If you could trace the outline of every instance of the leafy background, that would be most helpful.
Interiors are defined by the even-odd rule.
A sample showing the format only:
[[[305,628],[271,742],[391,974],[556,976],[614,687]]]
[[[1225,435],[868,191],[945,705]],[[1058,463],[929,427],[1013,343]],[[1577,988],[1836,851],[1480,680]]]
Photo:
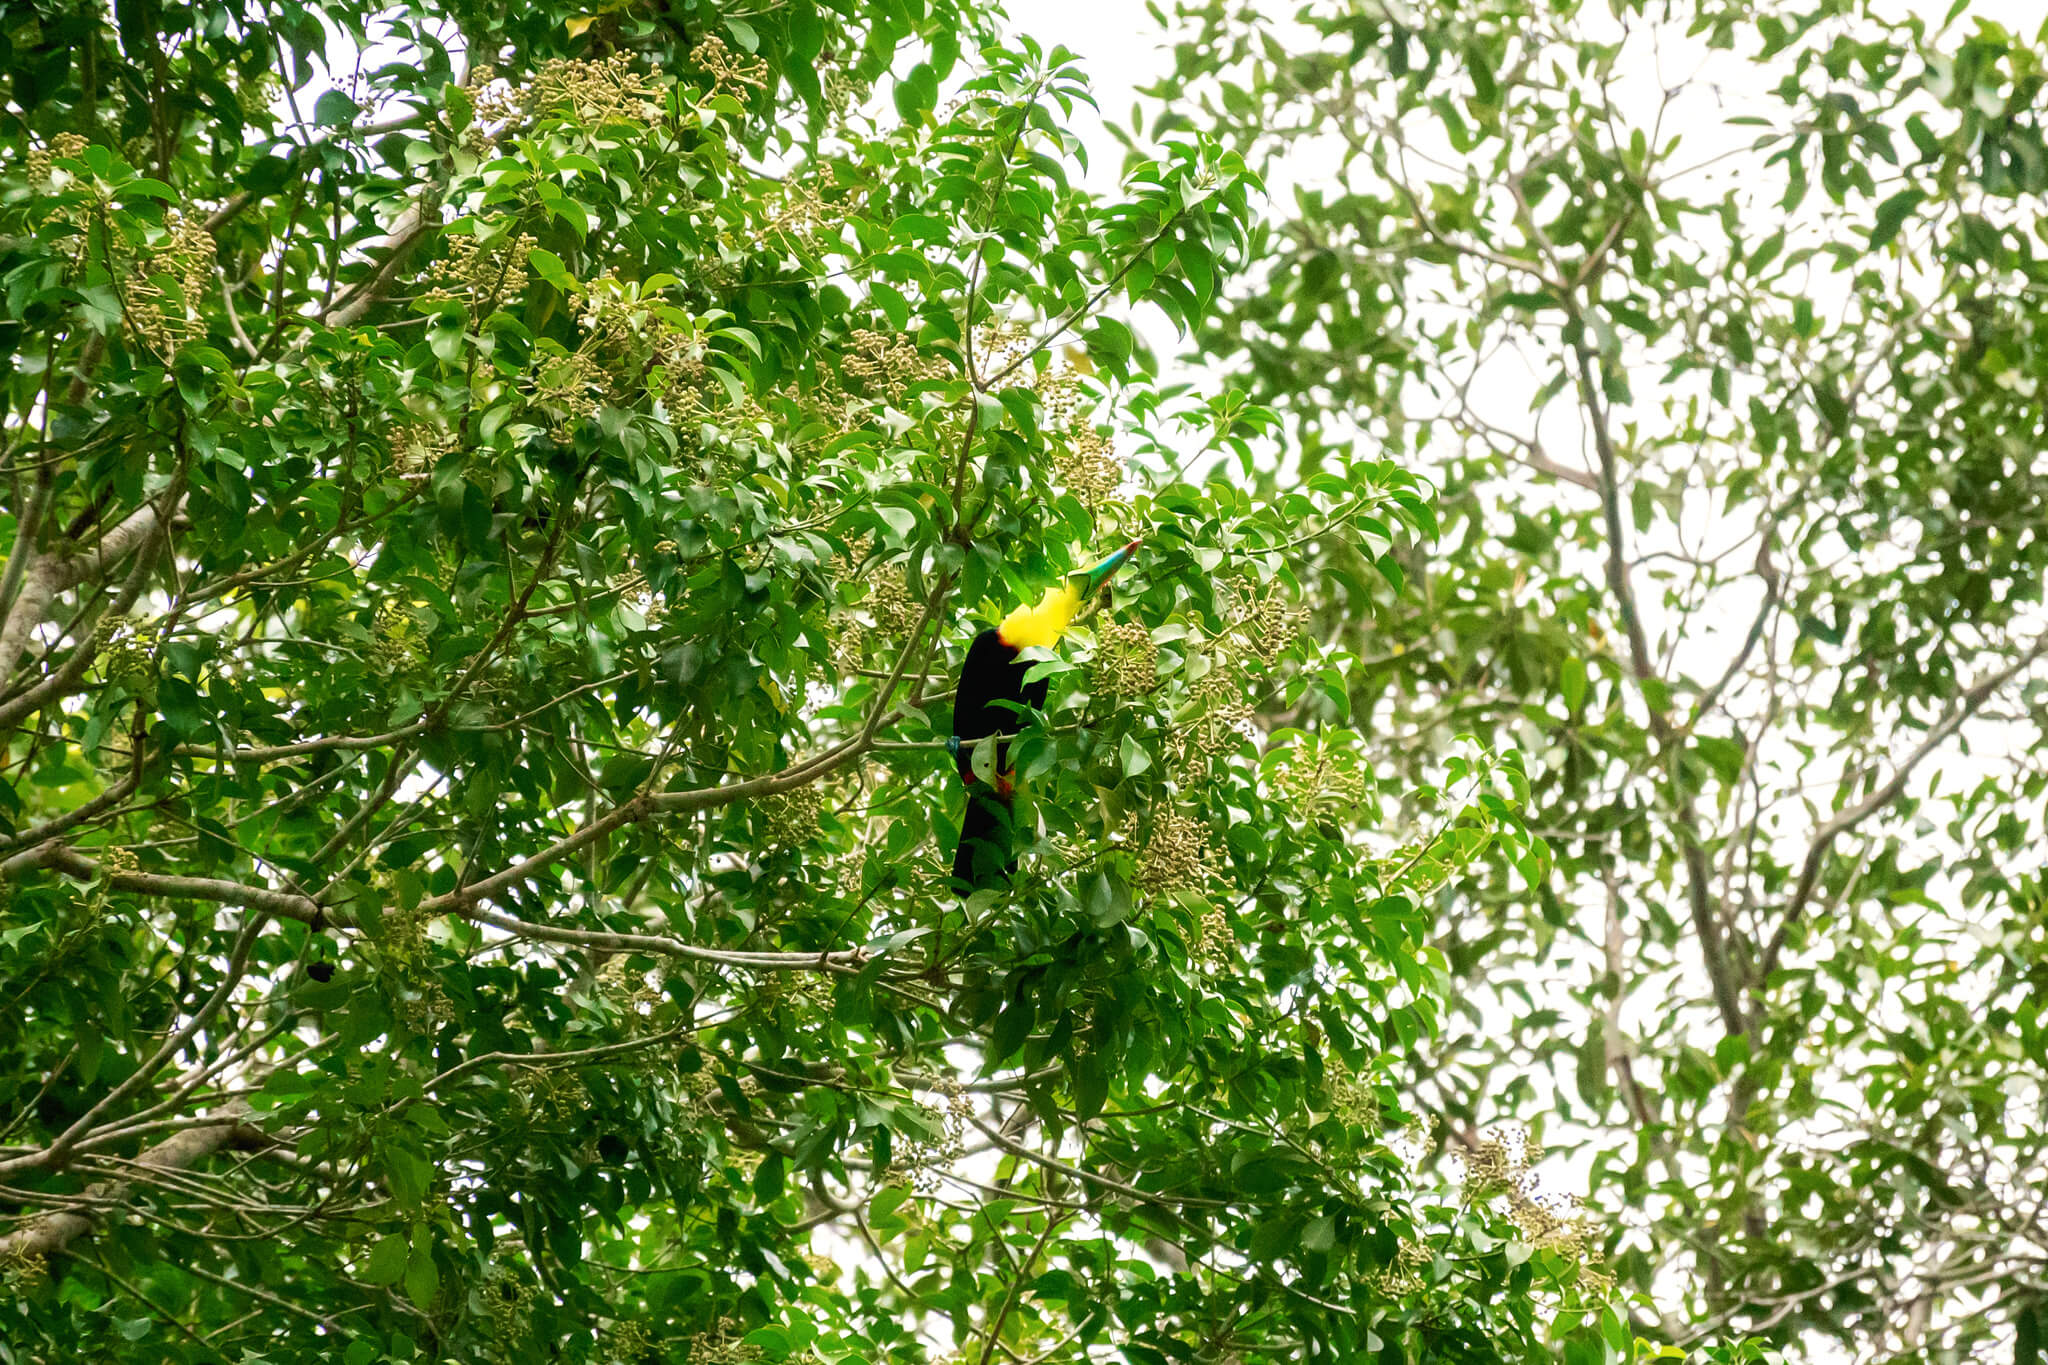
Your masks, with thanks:
[[[1198,126],[1290,182],[1292,202],[1201,338],[1212,364],[1282,414],[1302,469],[1366,441],[1432,478],[1444,531],[1410,595],[1369,586],[1378,610],[1330,609],[1318,624],[1365,659],[1352,695],[1377,773],[1406,771],[1460,731],[1520,747],[1557,876],[1532,896],[1509,876],[1460,880],[1435,905],[1459,1006],[1407,1076],[1452,1129],[1528,1122],[1610,1216],[1612,1265],[1655,1297],[1664,1335],[1681,1343],[1747,1337],[1821,1359],[2036,1358],[2041,1294],[2040,737],[2043,636],[2038,491],[2042,20],[2038,7],[1860,5],[1309,5],[1295,12],[1194,2],[1177,6],[1173,72],[1148,127]],[[1348,607],[1347,587],[1326,582],[1308,597]]]

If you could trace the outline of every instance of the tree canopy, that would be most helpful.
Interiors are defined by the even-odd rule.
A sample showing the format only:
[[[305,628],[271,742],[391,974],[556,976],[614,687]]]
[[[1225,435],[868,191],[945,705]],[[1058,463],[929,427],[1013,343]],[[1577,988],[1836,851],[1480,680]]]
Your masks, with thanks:
[[[1474,874],[1486,905],[1546,881],[1549,849],[1522,821],[1528,782],[1509,742],[1436,747],[1383,770],[1359,724],[1385,671],[1326,620],[1424,581],[1438,510],[1400,444],[1333,450],[1286,478],[1250,476],[1282,417],[1241,394],[1159,384],[1129,325],[1135,308],[1195,330],[1258,249],[1258,176],[1199,131],[1163,130],[1103,198],[1079,190],[1071,115],[1088,94],[1069,55],[1003,36],[983,7],[903,4],[64,3],[8,9],[0,161],[0,548],[0,991],[0,1360],[898,1361],[1627,1360],[1649,1351],[1588,1251],[1586,1226],[1521,1180],[1527,1155],[1494,1142],[1453,1182],[1408,1161],[1408,1056],[1442,1028],[1452,975],[1431,907]],[[951,677],[972,630],[1134,533],[1146,544],[1115,594],[1044,668],[1052,694],[1017,742],[1029,846],[1019,884],[958,899],[943,880],[962,801],[946,746]]]

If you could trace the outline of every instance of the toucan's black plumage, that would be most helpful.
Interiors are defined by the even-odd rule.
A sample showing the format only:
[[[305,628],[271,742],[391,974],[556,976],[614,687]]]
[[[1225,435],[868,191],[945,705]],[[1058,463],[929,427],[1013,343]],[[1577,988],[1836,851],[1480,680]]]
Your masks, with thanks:
[[[1009,736],[1018,733],[1023,718],[1019,711],[997,703],[1011,702],[1035,709],[1043,708],[1048,694],[1048,679],[1025,683],[1030,666],[1019,658],[1020,649],[1003,641],[995,628],[978,633],[964,662],[954,702],[955,761],[968,793],[961,838],[953,864],[953,878],[969,890],[1007,880],[1016,869],[1012,827],[1014,794],[1011,782],[1006,740],[998,740],[993,757],[993,782],[979,782],[973,770],[973,753],[979,741],[990,736]]]
[[[1066,632],[1082,605],[1099,593],[1138,547],[1135,539],[1089,569],[1072,575],[1048,591],[1036,606],[1018,606],[996,628],[980,631],[967,651],[955,697],[952,748],[968,797],[952,874],[962,895],[1009,880],[1016,870],[1013,775],[1008,756],[1008,737],[1017,734],[1024,720],[1021,709],[1043,709],[1048,695],[1048,680],[1025,683],[1031,664],[1020,657],[1024,647],[1052,648]],[[992,736],[997,738],[988,782],[977,778],[972,764],[977,743]]]

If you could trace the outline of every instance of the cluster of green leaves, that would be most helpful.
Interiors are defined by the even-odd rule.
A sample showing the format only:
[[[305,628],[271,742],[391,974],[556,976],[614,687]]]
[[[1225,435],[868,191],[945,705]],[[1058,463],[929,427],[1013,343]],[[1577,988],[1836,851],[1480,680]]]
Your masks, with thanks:
[[[2043,490],[2036,459],[2044,376],[2044,42],[2007,31],[1996,6],[1953,5],[1942,23],[1859,3],[1309,3],[1286,21],[1252,6],[1183,2],[1165,126],[1199,126],[1293,178],[1293,212],[1202,338],[1284,422],[1306,468],[1366,436],[1437,480],[1445,537],[1415,596],[1355,594],[1355,554],[1340,546],[1302,572],[1332,631],[1362,656],[1351,698],[1390,773],[1455,731],[1520,743],[1559,879],[1532,895],[1508,875],[1453,884],[1434,907],[1468,1010],[1419,1068],[1424,1093],[1473,1123],[1518,1117],[1579,1154],[1616,1222],[1614,1261],[1631,1282],[1670,1288],[1669,1340],[1846,1343],[1857,1359],[1948,1360],[2038,1340],[2040,1277],[2042,905]]]
[[[1077,190],[1071,116],[1087,95],[1066,53],[996,43],[986,11],[797,1],[749,10],[690,4],[42,6],[8,12],[0,201],[1,375],[0,652],[0,992],[0,1360],[925,1360],[933,1358],[1406,1359],[1633,1358],[1638,1346],[1570,1245],[1510,1197],[1418,1187],[1389,1136],[1407,1122],[1401,1058],[1439,1027],[1446,981],[1423,898],[1496,854],[1536,882],[1548,852],[1520,823],[1520,763],[1470,746],[1397,778],[1377,773],[1348,719],[1362,661],[1294,609],[1311,540],[1356,546],[1350,592],[1401,582],[1435,511],[1398,464],[1349,457],[1262,497],[1187,470],[1251,452],[1270,412],[1157,388],[1125,319],[1146,306],[1192,330],[1252,250],[1255,176],[1201,137],[1166,137],[1107,200]],[[1147,543],[1116,598],[1043,665],[1056,685],[1017,746],[1029,843],[1019,884],[959,900],[942,880],[962,801],[945,745],[953,670],[975,628],[1135,533]]]

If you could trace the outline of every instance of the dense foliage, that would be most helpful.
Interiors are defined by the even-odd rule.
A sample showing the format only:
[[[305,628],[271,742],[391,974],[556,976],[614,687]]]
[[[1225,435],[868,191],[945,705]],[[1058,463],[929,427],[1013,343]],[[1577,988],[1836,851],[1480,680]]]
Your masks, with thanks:
[[[2043,39],[2008,32],[2006,6],[1958,4],[1922,18],[1862,0],[1669,4],[1419,0],[1270,7],[1186,0],[1160,126],[1201,127],[1274,172],[1288,215],[1204,335],[1206,349],[1285,419],[1302,474],[1366,440],[1437,480],[1445,536],[1408,595],[1371,584],[1342,550],[1303,570],[1325,639],[1362,655],[1349,684],[1377,772],[1391,777],[1460,731],[1521,746],[1558,878],[1532,893],[1513,876],[1459,881],[1434,903],[1463,1007],[1418,1070],[1421,1093],[1467,1124],[1522,1118],[1592,1171],[1624,1278],[1664,1288],[1673,1338],[1711,1340],[1739,1330],[1860,1360],[2036,1359],[2044,1300],[2044,904],[2043,571],[2042,395],[2048,372]]]
[[[1581,1252],[1581,1225],[1516,1182],[1522,1156],[1497,1149],[1461,1187],[1420,1183],[1401,1155],[1404,1059],[1439,1027],[1447,974],[1424,903],[1483,855],[1540,882],[1546,852],[1519,824],[1517,760],[1467,744],[1376,773],[1350,717],[1371,677],[1346,644],[1304,631],[1298,568],[1317,547],[1347,546],[1351,602],[1413,570],[1435,514],[1419,481],[1364,447],[1251,497],[1231,477],[1272,417],[1238,396],[1160,391],[1134,356],[1129,308],[1195,327],[1250,245],[1257,181],[1200,136],[1166,136],[1100,201],[1076,189],[1070,114],[1087,95],[1065,54],[996,41],[989,14],[942,3],[605,4],[46,3],[7,9],[0,139],[0,553],[0,994],[0,1360],[1087,1360],[1627,1360],[1639,1347]],[[1018,744],[1032,841],[1019,885],[958,900],[942,882],[962,799],[945,746],[951,674],[973,629],[1132,533],[1146,546],[1111,602],[1044,663],[1053,692]]]

